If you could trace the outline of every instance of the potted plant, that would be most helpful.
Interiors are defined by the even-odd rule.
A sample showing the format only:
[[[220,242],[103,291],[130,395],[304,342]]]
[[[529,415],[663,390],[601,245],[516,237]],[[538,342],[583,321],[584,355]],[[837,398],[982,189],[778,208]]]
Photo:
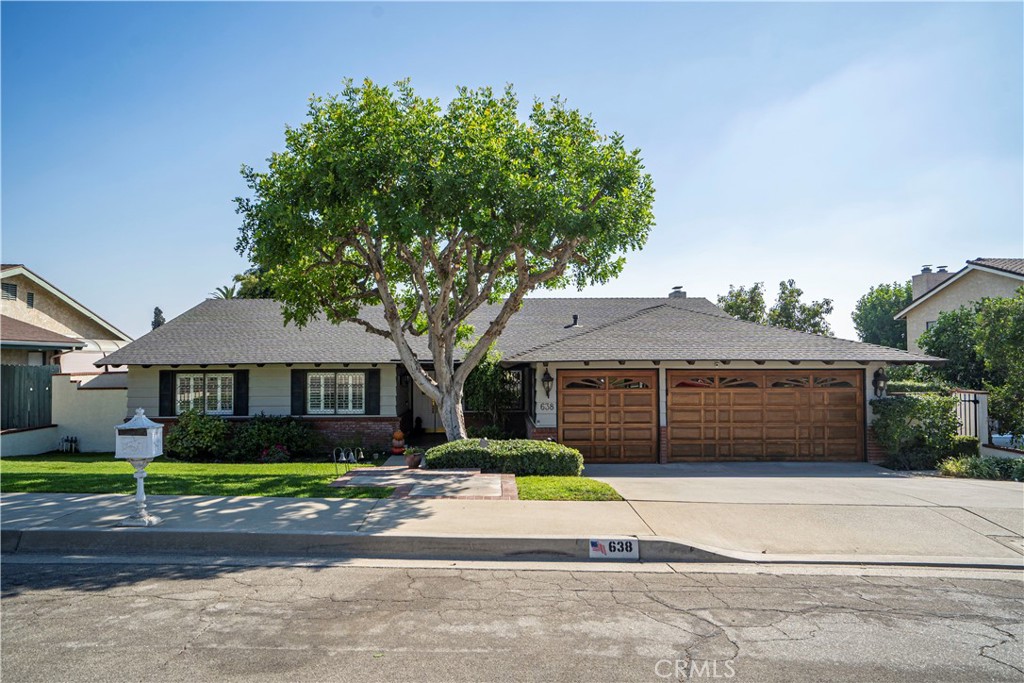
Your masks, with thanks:
[[[404,456],[406,464],[408,468],[413,469],[419,468],[421,465],[424,453],[423,449],[414,447],[406,448]]]

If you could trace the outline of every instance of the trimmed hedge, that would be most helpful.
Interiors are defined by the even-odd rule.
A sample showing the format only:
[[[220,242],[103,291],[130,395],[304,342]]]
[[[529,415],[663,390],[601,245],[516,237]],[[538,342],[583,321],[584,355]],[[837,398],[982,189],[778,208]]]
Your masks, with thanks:
[[[486,448],[480,446],[480,441],[476,439],[466,439],[443,444],[427,450],[425,458],[425,466],[430,469],[459,469],[478,468],[484,472],[511,473],[519,476],[538,475],[580,476],[583,466],[583,458],[578,450],[552,442],[523,439],[489,441]]]
[[[952,438],[950,451],[952,456],[980,456],[980,442],[977,437],[962,435],[954,435]]]

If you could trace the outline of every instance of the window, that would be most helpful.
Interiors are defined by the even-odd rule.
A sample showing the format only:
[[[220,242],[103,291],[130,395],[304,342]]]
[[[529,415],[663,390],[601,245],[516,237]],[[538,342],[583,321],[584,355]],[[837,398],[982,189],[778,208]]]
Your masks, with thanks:
[[[365,410],[365,374],[361,372],[309,372],[307,376],[307,414],[363,414]]]
[[[232,415],[234,411],[234,373],[178,373],[176,377],[176,414],[192,409],[208,414],[219,415]]]
[[[28,308],[34,308],[34,296],[35,298],[34,292],[27,292],[26,299],[26,303]]]
[[[2,283],[2,300],[17,300],[17,285],[12,283]]]
[[[931,321],[927,321],[926,324],[926,330],[930,330],[931,329],[936,325],[937,321],[938,320],[933,320]]]

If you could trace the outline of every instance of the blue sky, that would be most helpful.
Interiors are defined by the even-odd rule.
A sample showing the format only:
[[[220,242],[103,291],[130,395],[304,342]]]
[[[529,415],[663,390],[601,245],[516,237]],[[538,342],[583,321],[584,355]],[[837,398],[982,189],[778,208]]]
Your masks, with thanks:
[[[132,335],[148,332],[153,307],[159,305],[169,319],[193,306],[247,265],[233,250],[239,223],[231,199],[246,190],[237,170],[244,163],[260,166],[271,151],[281,149],[284,126],[301,122],[309,95],[337,91],[343,77],[390,82],[410,76],[418,92],[447,100],[458,86],[514,84],[523,101],[559,94],[640,149],[657,188],[655,231],[618,280],[585,295],[664,296],[674,284],[711,299],[735,285],[795,278],[807,297],[835,299],[831,323],[839,336],[856,338],[848,314],[869,285],[906,279],[926,263],[960,267],[967,258],[1024,256],[1022,4],[486,4],[2,3],[2,259],[24,263]]]

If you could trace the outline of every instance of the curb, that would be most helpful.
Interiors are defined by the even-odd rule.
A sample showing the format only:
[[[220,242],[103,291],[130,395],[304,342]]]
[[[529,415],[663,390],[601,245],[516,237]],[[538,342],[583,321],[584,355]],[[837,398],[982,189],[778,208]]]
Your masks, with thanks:
[[[37,527],[28,529],[0,529],[0,552],[7,554],[158,554],[224,556],[285,556],[321,559],[343,558],[433,560],[466,560],[615,562],[718,563],[948,567],[978,569],[1024,569],[1024,559],[903,556],[811,555],[766,555],[692,545],[680,540],[654,536],[619,536],[614,539],[636,540],[639,551],[639,559],[590,558],[590,539],[571,537],[498,537],[463,535],[377,535],[328,532],[320,533],[256,532],[194,530],[164,530],[157,528],[68,529]]]

